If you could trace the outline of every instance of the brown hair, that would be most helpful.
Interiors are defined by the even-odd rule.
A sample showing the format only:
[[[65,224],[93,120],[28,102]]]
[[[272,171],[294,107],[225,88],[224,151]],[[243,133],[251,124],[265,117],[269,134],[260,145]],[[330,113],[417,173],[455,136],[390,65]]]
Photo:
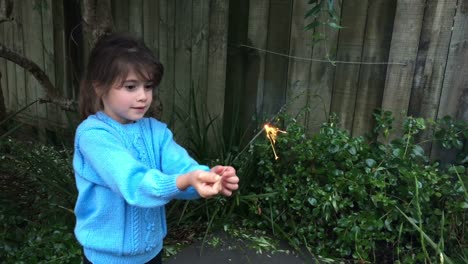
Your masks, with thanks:
[[[127,34],[115,33],[100,38],[95,45],[90,54],[85,76],[82,80],[80,85],[79,104],[79,110],[81,118],[84,119],[102,109],[102,105],[101,98],[110,90],[112,86],[118,82],[123,82],[130,71],[133,70],[142,78],[153,82],[156,87],[161,81],[164,71],[164,67],[157,59],[143,41]]]

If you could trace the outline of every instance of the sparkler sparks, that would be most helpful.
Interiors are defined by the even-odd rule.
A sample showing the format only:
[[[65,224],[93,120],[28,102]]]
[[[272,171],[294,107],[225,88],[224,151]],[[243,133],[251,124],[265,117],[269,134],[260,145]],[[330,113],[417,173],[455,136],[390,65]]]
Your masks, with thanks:
[[[276,142],[276,140],[278,133],[288,133],[285,131],[283,131],[273,126],[268,125],[270,124],[265,124],[264,127],[265,133],[266,131],[266,136],[269,140],[276,160],[279,158],[277,154],[274,146]]]

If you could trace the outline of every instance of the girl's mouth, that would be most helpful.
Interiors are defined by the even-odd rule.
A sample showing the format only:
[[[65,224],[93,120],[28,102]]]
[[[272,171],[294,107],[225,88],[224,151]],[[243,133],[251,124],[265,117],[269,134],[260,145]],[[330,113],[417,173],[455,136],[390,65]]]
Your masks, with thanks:
[[[133,107],[131,108],[139,112],[142,112],[146,110],[146,107]]]

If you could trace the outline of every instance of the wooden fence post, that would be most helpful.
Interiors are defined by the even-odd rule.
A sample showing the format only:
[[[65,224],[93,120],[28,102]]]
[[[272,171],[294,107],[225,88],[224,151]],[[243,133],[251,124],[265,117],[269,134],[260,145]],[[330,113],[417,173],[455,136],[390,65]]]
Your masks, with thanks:
[[[360,68],[356,96],[356,101],[353,118],[352,133],[353,136],[359,136],[371,131],[374,126],[373,110],[381,107],[387,67],[387,64],[364,64],[367,63],[385,63],[388,59],[390,45],[393,27],[393,20],[395,16],[396,0],[374,0],[369,2],[366,25],[366,29],[364,33],[363,51],[361,56],[363,63]]]
[[[415,64],[420,37],[426,0],[398,0],[397,5],[394,23],[392,39],[390,49],[389,62],[406,62],[406,66],[391,64],[387,67],[387,72],[382,105],[383,110],[388,110],[393,112],[395,119],[394,124],[395,130],[391,138],[397,138],[401,132],[401,128],[402,122],[407,115],[413,79]]]
[[[6,116],[6,111],[5,102],[3,94],[2,85],[2,74],[0,71],[0,121],[4,120]]]
[[[347,130],[352,130],[354,111],[356,104],[356,95],[358,87],[359,73],[361,66],[363,48],[364,38],[366,27],[366,20],[368,13],[369,0],[363,0],[359,1],[344,1],[342,8],[341,22],[344,28],[340,29],[338,40],[337,60],[342,61],[350,61],[357,62],[351,64],[337,63],[332,94],[331,111],[337,114],[340,120],[340,125]]]
[[[441,97],[442,86],[447,63],[450,40],[452,33],[453,20],[455,13],[457,0],[439,0],[437,1],[428,1],[425,11],[417,58],[415,65],[415,70],[412,87],[408,115],[433,119],[437,119],[437,112]],[[432,142],[427,140],[433,137],[430,131],[426,131],[418,136],[416,142],[427,142],[422,145],[426,153],[430,153]]]
[[[447,115],[449,115],[459,120],[468,121],[468,75],[466,71],[468,67],[468,0],[460,0],[458,3],[453,26],[453,31],[451,39],[446,71],[445,72],[440,103],[437,115],[438,119],[440,119]],[[438,146],[433,146],[431,156],[432,158],[441,159],[444,161],[449,161],[455,158],[456,151],[447,152]]]

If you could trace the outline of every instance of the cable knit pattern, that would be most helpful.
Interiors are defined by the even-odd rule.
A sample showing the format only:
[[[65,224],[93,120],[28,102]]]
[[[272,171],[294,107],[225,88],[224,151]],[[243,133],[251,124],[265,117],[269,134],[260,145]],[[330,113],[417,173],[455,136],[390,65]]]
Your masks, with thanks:
[[[106,263],[144,263],[153,258],[162,248],[162,242],[166,232],[164,205],[173,199],[192,199],[200,197],[192,187],[184,191],[178,190],[175,184],[178,175],[197,169],[209,170],[209,167],[199,165],[189,156],[185,150],[173,141],[172,134],[163,123],[151,118],[145,118],[130,124],[120,124],[102,112],[87,118],[78,128],[75,137],[75,150],[73,163],[77,187],[79,192],[75,208],[76,222],[75,235],[84,248],[85,256],[95,264]]]
[[[138,154],[138,157],[141,162],[150,165],[148,163],[148,159],[146,150],[146,146],[145,146],[142,138],[140,134],[135,134],[134,136],[133,145],[136,150]]]

